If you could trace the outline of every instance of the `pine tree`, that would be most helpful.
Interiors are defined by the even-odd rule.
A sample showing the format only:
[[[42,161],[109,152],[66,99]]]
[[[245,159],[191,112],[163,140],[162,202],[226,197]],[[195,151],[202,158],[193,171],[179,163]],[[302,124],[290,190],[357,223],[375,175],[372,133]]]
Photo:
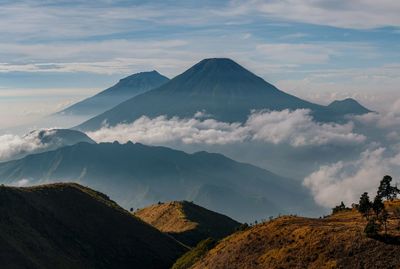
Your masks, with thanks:
[[[377,218],[378,218],[380,214],[384,209],[384,204],[381,196],[379,195],[377,195],[374,200],[373,205],[372,203],[372,208],[374,211]]]
[[[397,187],[398,186],[391,186],[392,177],[388,175],[386,175],[381,181],[379,186],[378,188],[377,195],[382,196],[380,197],[384,198],[388,200],[392,200],[395,199],[400,191]]]
[[[358,209],[358,210],[362,215],[368,219],[369,217],[369,213],[371,209],[372,205],[369,199],[368,193],[366,192],[364,192],[360,198]]]

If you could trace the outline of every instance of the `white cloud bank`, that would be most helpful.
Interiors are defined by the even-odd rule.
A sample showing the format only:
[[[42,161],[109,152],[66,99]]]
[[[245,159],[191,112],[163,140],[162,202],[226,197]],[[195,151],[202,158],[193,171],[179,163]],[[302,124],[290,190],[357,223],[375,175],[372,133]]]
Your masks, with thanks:
[[[389,110],[385,112],[380,114],[374,113],[370,113],[353,117],[355,121],[356,120],[366,125],[373,125],[379,127],[377,128],[386,129],[390,129],[392,128],[399,129],[400,125],[400,99],[396,101],[389,107]]]
[[[385,112],[380,114],[376,113],[369,113],[357,116],[352,116],[351,119],[357,125],[361,125],[361,129],[365,127],[371,142],[367,145],[368,149],[363,152],[357,160],[345,161],[341,161],[331,164],[322,166],[303,180],[304,185],[310,189],[316,202],[321,205],[327,207],[332,207],[343,201],[348,205],[358,201],[361,194],[366,191],[372,196],[376,195],[376,190],[380,180],[387,174],[394,176],[394,180],[400,183],[396,178],[400,171],[400,100],[396,100],[393,105],[389,106]]]
[[[375,149],[367,150],[362,153],[359,160],[344,162],[339,162],[329,165],[322,166],[316,171],[310,175],[304,180],[303,184],[311,190],[315,200],[318,204],[327,207],[333,207],[342,201],[349,205],[354,202],[358,202],[359,198],[364,191],[369,192],[371,196],[374,196],[380,181],[384,175],[393,173],[400,170],[400,154],[387,156],[388,152],[386,148],[381,147]]]
[[[104,127],[97,131],[87,133],[91,138],[98,142],[116,141],[123,142],[132,141],[153,144],[172,143],[220,145],[238,143],[246,141],[255,141],[276,144],[289,144],[294,147],[323,145],[330,144],[349,145],[362,143],[366,140],[365,136],[353,132],[353,123],[342,124],[323,124],[314,122],[309,110],[301,109],[293,111],[286,110],[280,111],[254,111],[244,124],[238,123],[230,123],[220,122],[213,119],[192,118],[188,119],[182,119],[175,117],[169,119],[165,116],[161,116],[151,119],[145,116],[140,118],[134,122],[129,124],[120,124],[114,127]]]
[[[21,158],[29,154],[41,152],[54,149],[68,144],[68,141],[63,139],[56,136],[56,129],[42,129],[33,131],[23,136],[10,134],[0,135],[0,161],[6,161],[18,158]]]
[[[10,160],[15,157],[30,153],[40,149],[45,149],[46,145],[42,143],[38,136],[34,135],[21,136],[17,135],[7,134],[0,136],[0,161]]]

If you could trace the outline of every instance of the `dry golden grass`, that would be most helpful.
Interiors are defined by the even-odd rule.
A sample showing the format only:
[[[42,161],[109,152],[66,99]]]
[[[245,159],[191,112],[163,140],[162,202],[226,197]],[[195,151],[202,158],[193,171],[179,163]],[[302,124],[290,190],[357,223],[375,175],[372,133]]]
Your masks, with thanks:
[[[400,234],[397,228],[398,221],[393,214],[395,208],[400,206],[400,201],[387,202],[387,208],[390,214],[388,239],[384,239],[383,234],[380,240],[367,238],[363,231],[367,221],[355,210],[341,212],[323,219],[315,219],[298,217],[284,216],[269,222],[257,225],[245,231],[236,233],[223,240],[202,259],[192,267],[197,269],[212,268],[248,269],[253,268],[319,268],[400,268]]]
[[[144,221],[155,227],[161,231],[169,234],[176,238],[179,241],[189,246],[194,246],[202,240],[211,237],[211,238],[220,239],[234,232],[241,224],[226,216],[215,212],[214,212],[190,202],[184,201],[175,201],[166,203],[156,204],[137,211],[135,215]]]
[[[135,215],[156,228],[163,232],[170,233],[181,233],[186,231],[195,229],[198,225],[198,223],[188,219],[184,211],[183,202],[172,201],[172,202],[152,205],[143,209],[138,210]]]

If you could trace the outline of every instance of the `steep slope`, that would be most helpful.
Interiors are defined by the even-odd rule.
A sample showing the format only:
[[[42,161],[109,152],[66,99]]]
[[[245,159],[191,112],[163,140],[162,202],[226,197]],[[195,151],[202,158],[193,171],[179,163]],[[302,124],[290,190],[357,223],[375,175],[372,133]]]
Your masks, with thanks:
[[[217,243],[218,242],[214,239],[212,238],[208,238],[200,242],[194,247],[192,248],[178,259],[176,261],[172,267],[171,269],[188,269],[193,266],[193,265],[204,257]]]
[[[399,221],[392,216],[389,222],[389,234],[388,241],[367,238],[363,232],[366,222],[357,211],[349,211],[340,213],[321,219],[314,219],[286,216],[252,227],[244,232],[238,232],[223,240],[192,267],[197,269],[204,268],[229,268],[233,269],[250,268],[316,268],[398,268],[400,261],[400,234],[396,228]]]
[[[93,116],[103,112],[124,101],[137,95],[158,87],[170,80],[156,71],[152,71],[150,72],[143,72],[132,75],[122,79],[118,83],[111,87],[95,95],[73,105],[57,113],[61,115],[89,115]]]
[[[230,59],[218,59],[203,60],[165,84],[158,88],[132,98],[109,110],[83,123],[75,128],[85,130],[94,130],[100,128],[105,121],[111,126],[124,122],[131,122],[144,115],[151,117],[155,117],[160,115],[186,117],[192,117],[197,111],[204,111],[220,121],[235,122],[242,122],[246,120],[251,110],[259,110],[263,109],[276,110],[305,108],[313,111],[313,116],[319,120],[330,120],[334,121],[342,118],[343,114],[335,112],[327,107],[311,103],[283,92]]]
[[[186,250],[181,244],[131,215],[109,199],[105,195],[76,184],[53,184],[27,188],[0,187],[0,252],[1,268],[50,268],[68,269],[109,268],[168,268],[173,264],[174,260]]]
[[[315,210],[315,206],[307,190],[297,181],[279,176],[260,168],[250,165],[236,162],[222,155],[203,152],[191,154],[163,147],[146,146],[138,143],[120,144],[116,142],[95,144],[82,143],[39,154],[30,155],[22,159],[0,164],[0,183],[11,184],[17,184],[21,180],[34,184],[51,181],[76,181],[105,192],[125,208],[140,208],[159,201],[188,200],[210,209],[233,217],[242,221],[251,221],[255,218],[263,218],[281,213],[296,212],[309,212]]]
[[[238,222],[224,215],[214,212],[190,202],[184,201],[172,201],[174,202],[160,203],[138,210],[134,214],[141,219],[161,231],[169,234],[179,241],[189,246],[194,246],[202,240],[209,238],[221,239],[234,232],[241,224]]]

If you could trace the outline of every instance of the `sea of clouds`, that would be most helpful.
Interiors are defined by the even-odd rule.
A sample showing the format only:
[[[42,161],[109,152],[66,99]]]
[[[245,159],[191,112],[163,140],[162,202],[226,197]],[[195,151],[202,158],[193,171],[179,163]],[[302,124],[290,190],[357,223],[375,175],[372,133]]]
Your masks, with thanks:
[[[354,126],[351,122],[345,124],[323,123],[318,123],[314,121],[309,110],[305,109],[300,109],[293,111],[286,110],[280,111],[253,111],[245,123],[228,123],[200,117],[181,119],[176,117],[168,118],[165,116],[160,116],[152,119],[148,117],[144,116],[133,122],[128,124],[120,124],[114,127],[104,127],[97,131],[86,133],[93,139],[98,142],[104,142],[116,140],[122,142],[132,141],[150,144],[156,144],[172,142],[181,142],[185,144],[230,144],[241,143],[247,141],[253,141],[276,144],[289,144],[294,147],[299,147],[313,145],[338,144],[342,145],[363,143],[367,138],[363,135],[353,132]]]
[[[393,175],[395,182],[400,171],[400,100],[384,113],[370,113],[360,116],[351,116],[346,124],[314,122],[311,111],[305,109],[276,111],[253,111],[244,123],[228,123],[215,120],[204,112],[199,112],[191,118],[183,118],[162,116],[151,118],[144,116],[131,123],[121,124],[112,127],[104,126],[98,130],[86,134],[97,142],[107,142],[118,141],[122,143],[130,141],[153,145],[163,145],[191,152],[202,150],[218,152],[237,160],[252,163],[282,175],[301,180],[310,191],[318,204],[327,208],[332,207],[341,201],[350,204],[357,201],[361,193],[367,191],[373,194],[382,177],[387,174]],[[0,161],[10,160],[32,153],[44,151],[55,146],[43,143],[35,131],[24,136],[12,135],[8,134],[0,136]],[[46,131],[51,135],[51,128]]]
[[[296,175],[311,192],[316,202],[320,205],[326,207],[332,207],[341,201],[350,204],[357,201],[361,193],[365,191],[373,193],[382,177],[387,174],[393,175],[396,181],[396,176],[400,171],[400,100],[385,113],[370,113],[360,116],[350,116],[348,122],[343,124],[331,123],[319,123],[313,120],[311,112],[305,109],[276,111],[253,111],[245,123],[229,123],[217,121],[200,113],[192,118],[183,118],[161,116],[154,118],[142,117],[132,123],[119,125],[112,127],[105,126],[97,131],[87,134],[97,142],[118,141],[123,142],[132,141],[147,144],[171,146],[185,150],[214,150],[228,155],[233,158],[250,162],[279,173],[291,176]],[[265,159],[265,166],[256,159],[263,155],[272,155]]]

